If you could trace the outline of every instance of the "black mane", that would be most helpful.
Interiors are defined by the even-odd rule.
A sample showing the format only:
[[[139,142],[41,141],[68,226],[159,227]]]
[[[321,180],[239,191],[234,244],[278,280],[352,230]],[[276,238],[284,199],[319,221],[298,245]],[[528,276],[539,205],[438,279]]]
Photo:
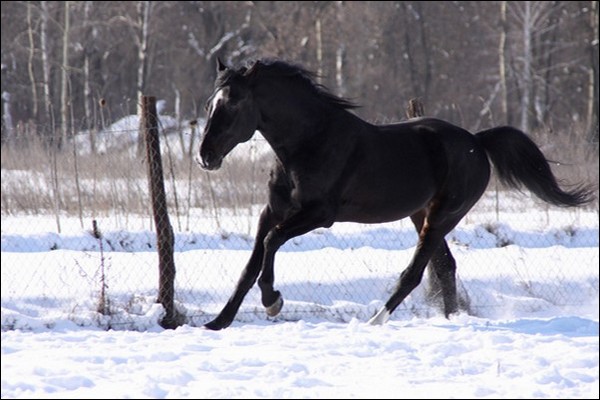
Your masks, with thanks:
[[[254,62],[248,68],[242,67],[237,71],[243,73],[254,68],[258,68],[263,73],[279,76],[292,77],[297,77],[300,81],[309,86],[312,92],[318,97],[324,101],[336,107],[344,109],[354,109],[360,106],[348,99],[335,95],[325,86],[316,82],[318,75],[314,72],[297,65],[280,60],[266,59],[262,59]]]

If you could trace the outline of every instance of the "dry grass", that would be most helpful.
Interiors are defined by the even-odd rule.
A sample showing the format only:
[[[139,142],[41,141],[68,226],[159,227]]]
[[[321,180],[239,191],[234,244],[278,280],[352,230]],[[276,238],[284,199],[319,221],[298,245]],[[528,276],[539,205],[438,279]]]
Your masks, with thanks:
[[[3,145],[1,150],[2,170],[2,215],[29,214],[33,215],[58,213],[64,215],[87,217],[149,215],[151,203],[148,187],[147,166],[144,155],[138,155],[132,147],[92,155],[86,150],[76,150],[71,142],[59,150],[52,150],[34,136],[25,141]],[[254,162],[239,159],[226,161],[221,170],[209,173],[201,169],[189,154],[182,156],[180,146],[165,146],[161,137],[162,159],[165,188],[170,215],[177,217],[188,214],[191,209],[198,209],[214,214],[214,208],[226,208],[235,212],[265,202],[268,174],[269,156],[260,158]]]
[[[57,213],[82,217],[148,215],[151,204],[148,193],[147,166],[143,156],[139,156],[131,147],[121,146],[101,154],[91,154],[81,146],[68,143],[60,150],[52,150],[34,135],[27,137],[21,142],[5,144],[1,148],[2,190],[2,215]],[[161,136],[162,159],[169,213],[178,218],[189,214],[191,209],[203,210],[208,213],[217,213],[217,209],[227,208],[234,213],[249,209],[255,204],[264,204],[267,197],[267,180],[273,156],[266,154],[254,161],[238,157],[226,159],[221,170],[209,173],[202,170],[192,159],[198,146],[182,155],[181,150],[186,148],[177,144],[166,146]],[[542,134],[534,135],[534,139],[541,147],[548,159],[561,162],[552,167],[560,181],[575,183],[586,182],[594,186],[597,194],[599,173],[598,148],[593,149],[573,132],[558,135]],[[598,209],[598,200],[591,207]]]

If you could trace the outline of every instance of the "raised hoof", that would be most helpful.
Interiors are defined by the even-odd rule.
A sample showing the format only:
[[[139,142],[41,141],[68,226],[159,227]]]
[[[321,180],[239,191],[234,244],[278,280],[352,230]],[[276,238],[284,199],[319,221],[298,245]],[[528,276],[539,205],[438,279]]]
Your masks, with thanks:
[[[275,302],[271,305],[267,307],[266,308],[266,312],[268,316],[273,317],[279,314],[283,306],[284,301],[281,295],[279,295],[279,296]]]

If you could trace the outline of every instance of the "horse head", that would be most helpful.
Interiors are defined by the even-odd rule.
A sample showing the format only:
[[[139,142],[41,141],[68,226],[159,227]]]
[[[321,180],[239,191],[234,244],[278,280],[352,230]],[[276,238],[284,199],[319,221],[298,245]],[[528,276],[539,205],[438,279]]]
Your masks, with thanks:
[[[206,105],[207,119],[203,134],[199,153],[201,166],[208,170],[216,170],[220,167],[225,156],[231,152],[238,144],[249,140],[257,129],[259,113],[252,92],[249,78],[254,74],[258,63],[249,68],[232,69],[217,59],[217,77],[215,83],[215,90],[208,99]]]

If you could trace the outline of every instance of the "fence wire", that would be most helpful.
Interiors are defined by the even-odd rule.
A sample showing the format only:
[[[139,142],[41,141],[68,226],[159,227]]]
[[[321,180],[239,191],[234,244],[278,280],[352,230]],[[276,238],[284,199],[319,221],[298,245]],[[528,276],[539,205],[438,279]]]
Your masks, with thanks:
[[[46,319],[48,326],[61,317],[82,325],[138,329],[161,312],[157,304],[159,277],[156,228],[152,215],[145,151],[139,137],[139,121],[129,117],[129,124],[115,125],[105,131],[75,135],[58,147],[36,136],[15,137],[2,145],[2,330],[24,326],[23,317]],[[528,194],[504,191],[493,179],[484,197],[447,238],[458,265],[459,291],[463,310],[474,315],[490,316],[506,311],[506,306],[525,307],[533,313],[549,305],[560,307],[598,304],[598,205],[576,210],[559,210],[541,203]],[[175,307],[189,325],[201,325],[217,315],[227,301],[251,253],[258,216],[266,200],[266,185],[274,156],[259,134],[229,155],[220,171],[208,173],[194,162],[199,141],[196,123],[181,127],[162,117],[160,135],[167,210],[174,233]],[[390,294],[399,275],[411,258],[418,237],[409,220],[373,225],[342,223],[291,240],[277,253],[275,287],[283,293],[286,303],[278,319],[322,318],[335,321],[366,320],[376,312]],[[394,314],[394,318],[439,315],[439,307],[431,299],[426,279]],[[236,320],[266,319],[258,288],[253,288],[246,298]]]

